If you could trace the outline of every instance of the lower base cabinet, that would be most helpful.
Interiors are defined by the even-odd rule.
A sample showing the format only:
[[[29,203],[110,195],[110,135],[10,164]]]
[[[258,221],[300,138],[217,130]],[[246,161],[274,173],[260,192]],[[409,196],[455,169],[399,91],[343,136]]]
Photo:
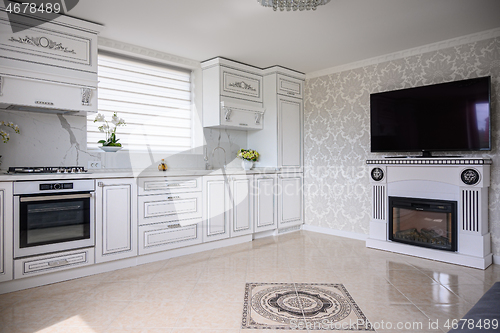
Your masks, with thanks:
[[[96,180],[96,202],[95,206],[96,226],[96,243],[95,247],[96,253],[96,263],[104,262],[136,256],[138,252],[137,241],[137,188],[135,178],[121,178],[119,179],[100,179]]]
[[[62,271],[79,267],[88,266],[94,264],[94,248],[83,248],[83,249],[61,252],[45,255],[27,258],[17,259],[14,261],[15,273],[15,279],[25,278],[38,275]]]
[[[154,224],[150,225],[144,225],[139,227],[139,255],[153,253],[202,243],[202,235],[201,230],[202,226],[201,219],[195,219],[186,221]]]
[[[252,188],[253,176],[241,175],[229,177],[230,214],[230,219],[231,231],[230,236],[234,237],[253,233],[253,203]]]
[[[205,176],[203,180],[203,242],[207,242],[229,238],[230,234],[230,227],[229,223],[230,219],[230,202],[227,178],[226,176]]]
[[[278,177],[279,190],[278,197],[278,228],[282,229],[303,224],[303,173],[291,173],[289,174],[280,174]]]
[[[257,232],[275,230],[277,227],[277,175],[273,174],[265,174],[263,175],[255,175],[254,178],[253,192],[254,202],[254,231]]]
[[[13,279],[13,201],[13,184],[10,182],[1,182],[0,185],[0,282],[9,281]]]

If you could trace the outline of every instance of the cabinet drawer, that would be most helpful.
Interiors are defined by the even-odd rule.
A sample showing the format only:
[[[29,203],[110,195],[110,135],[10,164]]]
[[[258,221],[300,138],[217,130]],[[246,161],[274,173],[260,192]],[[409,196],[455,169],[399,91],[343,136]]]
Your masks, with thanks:
[[[277,79],[278,88],[278,94],[280,94],[298,98],[303,98],[303,85],[304,81],[280,74],[277,75],[278,81]]]
[[[15,271],[14,274],[14,278],[16,279],[48,273],[65,270],[78,267],[90,265],[94,263],[94,248],[83,249],[70,251],[48,255],[41,256],[16,260],[14,262]]]
[[[179,223],[163,223],[139,227],[139,255],[162,251],[202,243],[201,230],[201,219],[197,219],[192,221],[197,223],[182,227]]]
[[[263,95],[262,76],[234,69],[221,66],[220,68],[221,82],[221,95],[231,97],[262,103],[263,101]]]
[[[23,70],[23,62],[39,64],[42,71],[50,71],[53,66],[95,73],[97,73],[97,59],[92,55],[97,53],[97,34],[79,29],[75,29],[58,24],[54,22],[46,22],[39,26],[42,21],[33,17],[29,18],[14,14],[10,14],[8,18],[6,12],[0,15],[0,47],[2,50],[2,57],[20,60],[17,65]],[[19,32],[13,33],[12,31],[11,24],[19,29]]]
[[[97,112],[97,86],[85,86],[77,87],[70,84],[58,83],[32,78],[9,76],[3,77],[0,99],[0,103],[18,105],[20,105],[19,111],[30,111],[30,107],[39,108],[55,109],[70,112],[76,111],[91,112]],[[26,91],[31,92],[26,95]],[[53,94],[55,90],[58,94]]]
[[[162,194],[174,193],[187,192],[194,192],[201,191],[201,177],[196,178],[194,177],[157,177],[153,178],[139,178],[139,195]]]
[[[139,197],[139,225],[143,225],[175,221],[188,219],[201,218],[202,214],[201,206],[202,194],[201,192],[195,192],[193,193],[181,193],[173,195],[163,195],[145,196]]]
[[[242,129],[255,130],[259,130],[263,128],[263,119],[264,115],[262,113],[236,109],[232,108],[222,108],[220,117],[221,115],[220,124],[227,128]]]

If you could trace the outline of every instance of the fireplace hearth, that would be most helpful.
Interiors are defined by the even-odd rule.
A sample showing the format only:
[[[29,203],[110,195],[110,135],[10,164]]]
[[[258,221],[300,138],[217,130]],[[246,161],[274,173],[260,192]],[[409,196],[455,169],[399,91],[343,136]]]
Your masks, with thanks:
[[[389,239],[392,241],[440,250],[457,251],[456,233],[457,216],[457,203],[453,201],[399,197],[389,197]]]

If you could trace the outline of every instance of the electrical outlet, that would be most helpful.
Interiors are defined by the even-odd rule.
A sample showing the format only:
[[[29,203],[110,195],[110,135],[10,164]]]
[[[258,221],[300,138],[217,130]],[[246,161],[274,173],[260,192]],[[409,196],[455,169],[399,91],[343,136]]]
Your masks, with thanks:
[[[88,169],[101,169],[101,161],[88,161]]]

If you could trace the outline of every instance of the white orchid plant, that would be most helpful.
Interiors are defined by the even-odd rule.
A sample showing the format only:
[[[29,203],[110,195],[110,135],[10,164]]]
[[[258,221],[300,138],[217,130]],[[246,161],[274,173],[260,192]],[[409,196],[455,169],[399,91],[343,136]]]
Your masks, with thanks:
[[[8,127],[14,130],[14,132],[19,134],[20,132],[19,126],[11,122],[0,121],[0,126],[3,126]],[[10,139],[10,135],[6,132],[4,130],[0,129],[0,135],[2,139],[3,143],[7,143]]]
[[[109,146],[122,147],[121,143],[118,143],[119,139],[116,138],[116,130],[118,126],[124,126],[125,124],[124,119],[118,117],[116,111],[112,117],[111,122],[114,126],[113,128],[106,120],[104,114],[98,113],[94,121],[94,122],[101,122],[105,123],[98,127],[99,131],[106,134],[106,140],[99,140],[98,143],[100,143],[104,146]]]

